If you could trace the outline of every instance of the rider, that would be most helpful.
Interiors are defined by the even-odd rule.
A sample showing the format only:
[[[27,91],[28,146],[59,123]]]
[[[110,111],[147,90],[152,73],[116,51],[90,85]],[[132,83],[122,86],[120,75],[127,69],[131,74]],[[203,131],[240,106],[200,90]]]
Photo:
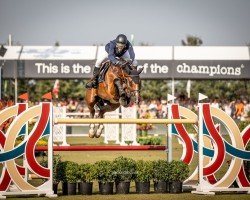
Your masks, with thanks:
[[[87,83],[86,87],[89,88],[97,88],[98,84],[98,80],[99,70],[103,61],[108,58],[111,62],[112,64],[120,66],[124,65],[126,61],[131,63],[133,66],[137,66],[137,62],[135,59],[135,54],[133,48],[131,44],[127,39],[127,37],[123,34],[119,34],[116,38],[116,39],[111,41],[107,44],[105,46],[105,52],[103,56],[98,59],[97,58],[93,72],[93,77],[91,82]],[[120,95],[126,94],[125,93],[121,87],[118,87],[118,88]],[[118,59],[123,57],[123,60]]]

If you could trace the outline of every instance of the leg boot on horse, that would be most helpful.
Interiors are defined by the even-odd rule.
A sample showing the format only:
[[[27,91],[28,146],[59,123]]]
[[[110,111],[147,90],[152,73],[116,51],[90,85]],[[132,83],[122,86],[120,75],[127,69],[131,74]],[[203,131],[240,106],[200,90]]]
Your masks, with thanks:
[[[119,97],[119,102],[121,105],[125,105],[127,104],[126,95],[126,94],[120,80],[119,79],[115,79],[117,80],[114,80],[114,82],[118,90],[119,95],[120,99]]]
[[[95,67],[93,71],[93,76],[92,81],[91,81],[86,84],[86,88],[95,88],[96,89],[98,85],[98,81],[99,73],[100,71],[98,67]]]

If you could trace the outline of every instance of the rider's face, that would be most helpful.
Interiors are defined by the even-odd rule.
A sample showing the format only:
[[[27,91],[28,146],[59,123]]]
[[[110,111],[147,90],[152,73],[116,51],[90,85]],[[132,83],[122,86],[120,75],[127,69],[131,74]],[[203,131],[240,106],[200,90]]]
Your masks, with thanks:
[[[123,44],[118,43],[117,42],[116,47],[118,51],[119,52],[120,52],[124,49],[125,45]]]

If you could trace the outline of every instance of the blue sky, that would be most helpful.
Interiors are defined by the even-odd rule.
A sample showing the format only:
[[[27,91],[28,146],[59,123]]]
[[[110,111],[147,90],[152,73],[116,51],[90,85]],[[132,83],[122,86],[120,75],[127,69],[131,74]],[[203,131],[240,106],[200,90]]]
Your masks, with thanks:
[[[250,42],[250,0],[141,0],[81,0],[0,0],[0,44],[6,43],[9,34],[11,34],[14,41],[24,45],[54,45],[57,40],[62,45],[82,45],[105,44],[114,38],[117,34],[122,33],[126,34],[130,39],[130,34],[134,34],[134,43],[137,45],[142,42],[152,45],[175,45],[173,46],[181,45],[181,41],[188,35],[194,35],[200,37],[203,41],[204,45],[211,46],[244,46]]]

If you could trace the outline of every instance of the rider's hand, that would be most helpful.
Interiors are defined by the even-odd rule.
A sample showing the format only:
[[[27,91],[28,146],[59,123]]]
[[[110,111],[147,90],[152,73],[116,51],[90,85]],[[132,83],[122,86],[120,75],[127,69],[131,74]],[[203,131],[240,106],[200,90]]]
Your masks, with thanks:
[[[119,60],[116,64],[119,66],[123,67],[126,63],[125,61]]]
[[[133,60],[132,59],[128,59],[127,61],[130,66],[133,62]]]

